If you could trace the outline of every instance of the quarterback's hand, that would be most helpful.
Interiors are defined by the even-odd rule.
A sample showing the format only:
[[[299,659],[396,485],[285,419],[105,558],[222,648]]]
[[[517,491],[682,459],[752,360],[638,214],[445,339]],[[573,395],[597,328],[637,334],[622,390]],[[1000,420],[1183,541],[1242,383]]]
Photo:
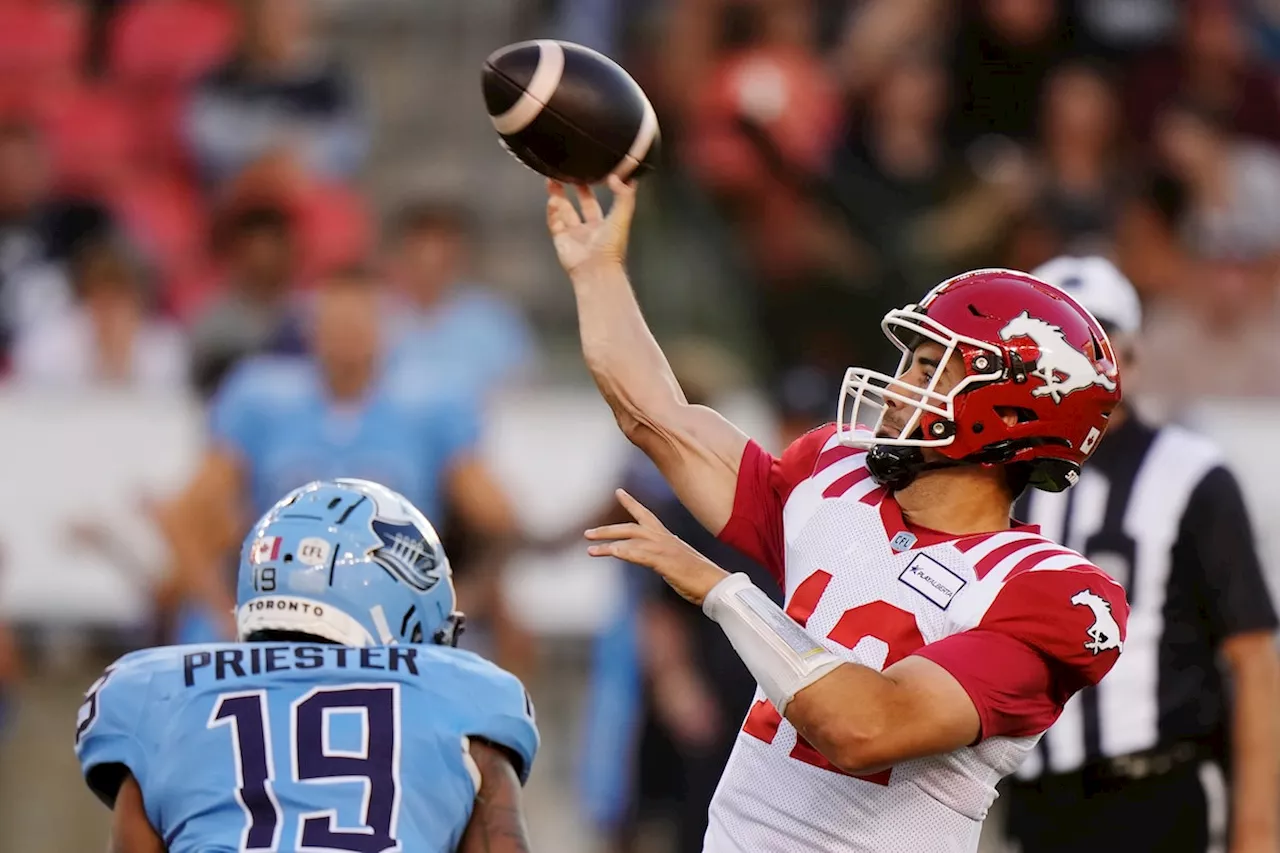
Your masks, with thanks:
[[[557,254],[564,269],[570,274],[596,264],[620,265],[625,261],[629,231],[635,202],[635,186],[611,175],[608,185],[613,195],[613,205],[606,217],[592,190],[584,186],[576,187],[581,215],[569,198],[564,185],[556,181],[548,181],[547,220]]]
[[[652,512],[623,490],[619,489],[616,494],[620,503],[634,519],[634,523],[615,524],[588,530],[584,537],[598,543],[588,547],[588,554],[598,557],[612,557],[654,569],[678,594],[699,607],[710,590],[729,574],[669,532]]]

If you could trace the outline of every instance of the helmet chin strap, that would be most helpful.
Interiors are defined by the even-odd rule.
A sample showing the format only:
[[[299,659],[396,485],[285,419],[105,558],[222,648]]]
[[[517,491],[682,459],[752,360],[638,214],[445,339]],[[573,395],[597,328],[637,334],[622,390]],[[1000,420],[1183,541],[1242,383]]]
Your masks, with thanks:
[[[875,481],[893,491],[897,491],[910,486],[920,474],[934,470],[978,464],[969,460],[956,460],[944,458],[933,461],[926,461],[922,449],[918,447],[890,445],[875,445],[868,452],[866,461],[867,467]]]

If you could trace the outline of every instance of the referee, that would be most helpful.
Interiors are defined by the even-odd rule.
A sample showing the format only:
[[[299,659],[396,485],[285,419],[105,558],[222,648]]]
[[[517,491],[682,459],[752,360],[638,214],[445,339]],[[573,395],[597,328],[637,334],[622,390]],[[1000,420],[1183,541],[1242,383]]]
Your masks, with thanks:
[[[1075,696],[1008,785],[1008,832],[1022,853],[1205,853],[1277,853],[1280,675],[1275,638],[1277,619],[1263,577],[1239,487],[1217,448],[1204,438],[1174,426],[1154,427],[1123,404],[1112,416],[1107,434],[1075,487],[1063,493],[1027,492],[1015,507],[1018,518],[1041,526],[1043,534],[1085,554],[1125,586],[1131,610],[1123,653],[1107,679]],[[1034,274],[1072,294],[1107,328],[1127,380],[1135,374],[1135,337],[1140,325],[1140,303],[1129,281],[1105,258],[1063,258],[1045,264]]]

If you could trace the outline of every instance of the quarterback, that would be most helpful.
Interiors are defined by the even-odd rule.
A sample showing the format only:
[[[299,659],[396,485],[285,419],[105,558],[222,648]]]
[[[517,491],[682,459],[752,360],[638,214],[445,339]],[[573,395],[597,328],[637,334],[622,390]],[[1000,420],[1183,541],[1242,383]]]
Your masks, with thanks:
[[[710,530],[771,569],[786,595],[785,613],[742,575],[729,575],[665,531],[645,507],[619,493],[636,522],[587,531],[591,553],[647,565],[719,624],[760,684],[712,803],[704,848],[711,853],[943,853],[973,853],[999,779],[1014,770],[1074,693],[1104,677],[1122,651],[1128,610],[1122,588],[1086,559],[1010,519],[1012,500],[1027,487],[1058,491],[1071,487],[1102,435],[1122,392],[1111,344],[1094,318],[1066,294],[1028,274],[1005,270],[979,270],[944,281],[917,303],[888,313],[881,326],[903,355],[896,375],[851,367],[841,389],[836,422],[805,435],[775,458],[712,410],[688,404],[636,303],[623,266],[635,188],[612,179],[613,206],[607,218],[589,189],[578,189],[579,213],[560,184],[549,185],[548,221],[557,252],[574,285],[585,360],[625,435],[654,460],[688,509]]]

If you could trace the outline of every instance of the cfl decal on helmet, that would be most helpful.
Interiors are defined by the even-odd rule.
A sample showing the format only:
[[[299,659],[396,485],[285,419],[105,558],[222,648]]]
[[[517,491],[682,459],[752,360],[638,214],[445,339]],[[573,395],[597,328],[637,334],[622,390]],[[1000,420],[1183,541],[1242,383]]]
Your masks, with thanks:
[[[442,568],[433,545],[423,538],[420,531],[415,525],[406,523],[395,523],[374,519],[371,524],[373,531],[382,543],[370,552],[370,557],[380,566],[394,577],[419,591],[424,592],[432,588],[442,579]]]
[[[1044,384],[1030,393],[1037,397],[1049,396],[1054,403],[1061,403],[1062,397],[1097,384],[1110,392],[1116,389],[1115,381],[1097,370],[1088,356],[1071,346],[1061,328],[1032,316],[1025,309],[1000,330],[1000,338],[1006,342],[1016,338],[1030,338],[1039,350],[1034,369],[1028,375],[1039,378]]]

